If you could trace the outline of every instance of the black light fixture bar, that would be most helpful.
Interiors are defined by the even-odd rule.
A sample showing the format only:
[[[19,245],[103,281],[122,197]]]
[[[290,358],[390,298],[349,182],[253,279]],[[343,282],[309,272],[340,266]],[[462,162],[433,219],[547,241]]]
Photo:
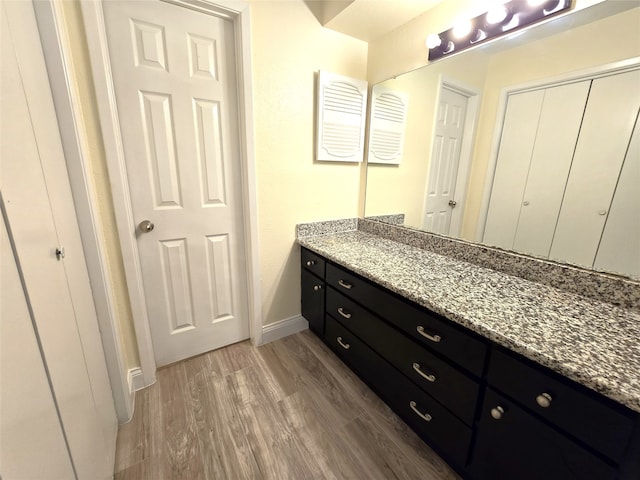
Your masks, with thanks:
[[[502,5],[498,5],[489,11],[466,22],[462,22],[454,27],[439,34],[432,34],[427,37],[427,46],[429,50],[429,62],[466,49],[470,47],[513,32],[563,12],[571,8],[571,0],[512,0]]]

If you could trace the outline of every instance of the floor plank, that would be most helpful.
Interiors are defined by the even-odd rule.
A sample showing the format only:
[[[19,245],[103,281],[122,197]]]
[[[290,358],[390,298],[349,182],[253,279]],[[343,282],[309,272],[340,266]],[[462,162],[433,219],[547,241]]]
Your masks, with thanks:
[[[399,479],[454,480],[460,478],[425,444],[352,372],[312,333],[307,331],[255,348],[248,340],[159,369],[156,384],[136,393],[136,407],[133,419],[119,428],[114,479],[121,480],[205,479],[209,480],[366,479]]]

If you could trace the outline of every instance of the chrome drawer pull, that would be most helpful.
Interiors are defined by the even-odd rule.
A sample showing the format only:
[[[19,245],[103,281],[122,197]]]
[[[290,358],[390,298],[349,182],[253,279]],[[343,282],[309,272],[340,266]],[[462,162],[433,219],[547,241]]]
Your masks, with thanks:
[[[349,319],[353,316],[351,315],[353,314],[345,312],[342,307],[339,307],[337,310],[339,314],[343,317],[347,319]]]
[[[337,336],[337,341],[340,345],[342,347],[346,350],[347,350],[350,348],[350,344],[346,343],[343,343],[342,338],[340,335],[338,338]]]
[[[311,260],[310,260],[306,262],[306,266],[311,267],[311,266],[315,265],[315,261]]]
[[[320,291],[322,289],[322,285],[315,285],[313,288],[314,291]]]
[[[502,406],[498,405],[490,410],[490,413],[493,419],[497,420],[501,419],[505,412],[504,408]]]
[[[354,286],[351,284],[347,283],[341,279],[338,282],[339,285],[346,289],[350,289]]]
[[[424,420],[424,421],[429,422],[432,420],[432,416],[428,413],[424,414],[417,409],[417,405],[415,401],[410,401],[409,406],[410,404],[410,407],[416,414],[417,415]]]
[[[541,394],[536,397],[536,402],[539,406],[543,408],[549,408],[552,402],[552,398],[551,395],[545,392]]]
[[[430,382],[434,382],[437,380],[436,379],[435,375],[431,374],[427,374],[422,371],[421,368],[420,364],[414,362],[413,365],[413,369],[420,375],[425,379]]]
[[[426,332],[423,326],[417,326],[417,332],[423,336],[424,337],[433,342],[438,343],[443,339],[440,335],[431,335]]]

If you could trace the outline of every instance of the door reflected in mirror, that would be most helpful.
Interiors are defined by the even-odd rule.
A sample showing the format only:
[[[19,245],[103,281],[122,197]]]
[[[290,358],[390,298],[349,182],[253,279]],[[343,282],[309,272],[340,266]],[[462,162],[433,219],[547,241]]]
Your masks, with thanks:
[[[598,5],[561,19],[558,33],[544,26],[552,34],[542,37],[531,29],[515,40],[506,38],[491,45],[448,58],[374,86],[405,94],[408,106],[402,159],[398,165],[368,164],[365,217],[404,214],[404,225],[576,265],[640,278],[640,175],[640,127],[636,127],[640,105],[640,7],[611,14],[610,5]],[[526,35],[536,39],[526,42]]]

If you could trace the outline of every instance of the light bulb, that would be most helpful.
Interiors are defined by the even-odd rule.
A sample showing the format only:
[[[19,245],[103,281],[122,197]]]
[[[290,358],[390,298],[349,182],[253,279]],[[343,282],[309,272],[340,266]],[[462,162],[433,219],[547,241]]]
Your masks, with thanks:
[[[428,49],[433,49],[440,46],[442,44],[442,40],[440,36],[437,34],[433,33],[429,35],[428,35],[425,42]]]
[[[508,14],[508,8],[504,5],[500,5],[494,7],[486,13],[486,22],[489,24],[497,24],[501,22],[506,18]]]
[[[464,38],[471,32],[472,28],[472,22],[469,20],[465,20],[457,23],[453,26],[452,33],[454,37],[460,39]]]

